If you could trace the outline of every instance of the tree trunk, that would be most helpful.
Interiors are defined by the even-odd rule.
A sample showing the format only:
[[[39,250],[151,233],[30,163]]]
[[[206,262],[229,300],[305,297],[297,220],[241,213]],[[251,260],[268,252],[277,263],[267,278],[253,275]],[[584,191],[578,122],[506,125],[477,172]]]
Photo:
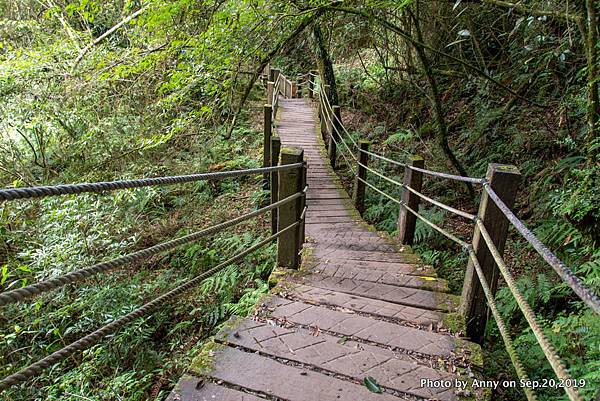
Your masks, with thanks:
[[[332,105],[338,105],[339,100],[338,96],[335,76],[331,59],[328,52],[322,32],[318,24],[313,24],[312,30],[317,64],[319,71],[325,85],[329,85],[330,90],[327,94]]]
[[[426,55],[425,50],[422,46],[416,45],[413,42],[417,55],[423,67],[431,92],[430,99],[432,103],[435,121],[437,126],[436,137],[436,141],[451,164],[458,172],[461,176],[468,176],[467,172],[451,149],[448,142],[448,130],[444,115],[443,106],[436,79],[429,60]],[[412,18],[415,26],[415,31],[419,42],[423,43],[422,33],[417,20],[409,9],[408,11]],[[471,200],[474,201],[475,197],[474,189],[471,183],[466,182],[464,183]]]
[[[597,47],[599,42],[599,38],[596,12],[594,0],[586,0],[587,16],[587,35],[584,39],[586,49],[588,76],[588,107],[587,111],[588,135],[587,140],[589,154],[592,142],[600,137],[600,104],[598,82],[598,52]],[[593,159],[596,155],[590,155]]]

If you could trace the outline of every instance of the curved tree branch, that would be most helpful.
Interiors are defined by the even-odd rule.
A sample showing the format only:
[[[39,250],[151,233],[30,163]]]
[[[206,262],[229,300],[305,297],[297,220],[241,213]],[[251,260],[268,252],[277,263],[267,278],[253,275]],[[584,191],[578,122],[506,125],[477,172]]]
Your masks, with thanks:
[[[401,28],[387,20],[383,18],[362,10],[348,7],[332,6],[327,6],[326,8],[332,11],[337,11],[360,16],[369,20],[374,21],[403,37],[414,45],[454,61],[464,66],[478,75],[482,77],[516,97],[534,106],[544,108],[548,108],[549,106],[537,103],[526,98],[515,91],[489,75],[477,67],[458,58],[435,48],[415,39]]]

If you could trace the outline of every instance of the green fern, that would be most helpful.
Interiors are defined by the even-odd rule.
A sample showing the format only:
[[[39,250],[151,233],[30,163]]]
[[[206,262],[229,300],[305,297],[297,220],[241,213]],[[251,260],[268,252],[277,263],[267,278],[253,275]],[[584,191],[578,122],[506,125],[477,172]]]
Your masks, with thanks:
[[[417,220],[414,237],[414,243],[437,242],[441,238],[441,234],[425,223],[421,220]],[[442,227],[443,223],[445,214],[442,210],[429,209],[421,208],[419,212],[420,212],[422,216],[426,218],[433,223]]]

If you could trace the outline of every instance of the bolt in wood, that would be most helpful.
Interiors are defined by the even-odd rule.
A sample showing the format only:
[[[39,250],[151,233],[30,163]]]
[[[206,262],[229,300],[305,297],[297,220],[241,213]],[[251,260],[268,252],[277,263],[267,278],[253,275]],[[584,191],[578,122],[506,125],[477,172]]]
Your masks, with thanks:
[[[417,217],[404,207],[400,207],[398,222],[399,240],[402,244],[408,245],[412,245],[414,241],[414,235]],[[422,173],[411,169],[405,166],[403,183],[420,192],[422,185]],[[401,200],[413,210],[418,212],[420,198],[408,190],[403,187]],[[406,161],[407,165],[420,168],[424,168],[424,159],[419,156],[412,156]]]
[[[480,344],[483,342],[485,327],[489,313],[485,296],[472,262],[468,261],[461,299],[460,311],[465,317],[467,329],[467,335],[474,341]],[[513,208],[515,201],[518,187],[521,177],[519,170],[513,165],[490,164],[486,176],[490,186],[509,208]],[[478,215],[488,232],[490,236],[501,255],[503,254],[506,241],[509,223],[504,214],[489,197],[486,191],[483,190]],[[496,294],[499,274],[499,270],[490,251],[477,226],[476,225],[473,238],[473,248],[488,284],[493,294]]]

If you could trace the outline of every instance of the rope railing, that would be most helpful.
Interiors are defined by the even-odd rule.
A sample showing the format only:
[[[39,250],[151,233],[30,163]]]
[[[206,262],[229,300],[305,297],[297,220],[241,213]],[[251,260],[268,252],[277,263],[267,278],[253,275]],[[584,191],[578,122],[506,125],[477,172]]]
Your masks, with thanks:
[[[250,169],[176,176],[149,178],[144,179],[89,183],[73,184],[67,184],[51,186],[43,186],[23,188],[14,188],[0,189],[0,202],[29,198],[39,198],[51,196],[86,193],[97,193],[122,189],[130,189],[150,186],[180,184],[206,180],[210,180],[230,178],[251,175],[256,175],[293,169],[301,167],[302,163],[277,166],[256,168]]]
[[[479,218],[476,223],[478,228],[500,271],[507,285],[534,334],[538,343],[543,350],[544,354],[558,378],[565,381],[567,380],[572,381],[572,379],[553,347],[545,335],[537,320],[533,311],[518,288],[514,279],[492,239],[488,231],[482,221]],[[575,387],[565,386],[565,391],[571,400],[582,400]]]
[[[279,201],[257,210],[177,239],[172,240],[123,256],[113,259],[109,261],[96,264],[90,267],[81,269],[53,278],[17,289],[0,293],[0,306],[20,302],[24,300],[67,285],[82,281],[97,274],[107,272],[121,266],[145,259],[168,250],[171,250],[182,245],[194,242],[201,238],[213,235],[221,231],[258,216],[303,196],[306,192],[306,188],[303,192],[295,194]]]
[[[556,272],[560,277],[578,296],[585,303],[598,314],[600,314],[600,301],[599,297],[586,287],[576,275],[551,251],[535,236],[498,196],[488,184],[484,184],[484,189],[508,220],[517,230],[534,248],[542,257]]]
[[[276,197],[272,199],[271,204],[226,221],[178,238],[169,240],[138,251],[20,288],[0,293],[0,306],[16,303],[67,285],[82,281],[97,274],[104,273],[121,266],[141,260],[212,235],[251,219],[271,211],[271,218],[274,218],[273,210],[277,210],[281,220],[285,225],[272,228],[272,235],[211,269],[190,279],[172,290],[145,304],[133,311],[34,363],[0,380],[0,391],[28,380],[44,370],[76,353],[89,348],[127,324],[136,319],[152,313],[160,307],[174,301],[178,295],[194,287],[213,274],[239,261],[244,257],[279,238],[286,239],[278,241],[278,248],[285,247],[286,251],[277,255],[277,265],[292,268],[299,268],[298,261],[289,255],[299,254],[304,240],[304,224],[306,213],[305,202],[295,202],[306,196],[308,186],[300,187],[290,170],[299,169],[305,176],[307,165],[300,153],[293,149],[282,152],[281,165],[252,169],[119,181],[75,184],[25,188],[0,189],[0,201],[11,201],[21,199],[105,191],[192,182],[203,180],[227,178],[271,173],[274,177],[279,177],[280,183]],[[284,154],[288,155],[284,164]],[[294,206],[281,207],[290,204]]]
[[[371,156],[379,159],[402,167],[411,169],[431,176],[465,182],[468,182],[478,184],[484,184],[487,180],[484,178],[480,178],[468,177],[439,172],[421,168],[409,165],[409,164],[393,160],[378,154],[372,152],[361,150],[358,145],[344,125],[342,121],[334,113],[332,119],[330,116],[330,120],[333,124],[333,118],[334,118],[352,142],[354,146],[359,152],[363,152]],[[323,96],[329,108],[332,108],[325,90],[321,90],[324,96]]]
[[[400,162],[361,148],[347,130],[338,116],[333,111],[326,92],[321,85],[318,94],[323,117],[332,130],[328,137],[340,152],[357,182],[361,182],[365,185],[396,204],[427,225],[460,246],[468,255],[478,282],[481,286],[485,300],[498,327],[507,352],[520,380],[527,382],[529,379],[517,354],[503,319],[496,304],[493,294],[475,250],[475,235],[472,244],[467,243],[420,214],[405,202],[394,197],[361,177],[352,166],[354,162],[359,168],[372,173],[378,177],[440,208],[473,221],[494,261],[518,305],[551,367],[558,378],[568,383],[574,382],[537,320],[533,311],[516,285],[515,281],[485,225],[481,216],[482,211],[475,215],[462,211],[430,198],[411,186],[399,182],[368,166],[355,156],[344,138],[348,136],[353,146],[359,152],[380,160],[427,175],[482,185],[485,192],[506,218],[543,258],[590,308],[600,315],[600,299],[579,280],[570,269],[537,238],[516,216],[502,199],[492,188],[491,179],[467,177],[433,171]],[[573,401],[582,400],[575,386],[562,386],[569,399]],[[525,394],[529,401],[536,400],[534,389],[530,387],[523,387]]]
[[[355,163],[372,173],[390,183],[396,186],[406,189],[430,203],[440,208],[472,221],[476,219],[475,215],[465,212],[430,198],[409,186],[403,183],[401,183],[388,177],[376,170],[360,162],[352,152],[352,151],[346,143],[341,137],[341,134],[337,128],[337,125],[332,123],[332,127],[338,134],[341,142],[350,156],[354,159]],[[327,114],[327,118],[331,119],[332,113],[335,117],[335,114],[328,111],[332,110],[328,101],[324,108]],[[327,99],[327,95],[325,94],[323,99]],[[336,139],[332,135],[332,141]],[[337,140],[335,144],[338,145]],[[358,145],[356,145],[359,150]]]
[[[338,134],[341,135],[333,121],[334,117],[358,150],[369,155],[394,164],[430,175],[460,181],[482,184],[486,192],[520,234],[531,244],[542,257],[557,273],[565,283],[569,285],[579,298],[600,315],[600,298],[584,285],[578,277],[553,253],[525,226],[491,188],[486,178],[463,177],[416,167],[390,159],[372,152],[361,150],[355,141],[335,114],[328,112],[331,108],[326,92],[322,91],[325,104],[324,110],[328,113],[327,117]],[[389,182],[407,189],[423,199],[443,209],[471,220],[477,216],[456,209],[427,197],[414,189],[391,179],[381,174],[377,171],[359,162],[357,158],[352,156],[357,164]],[[352,153],[344,141],[342,141],[348,152]]]
[[[0,391],[24,382],[60,361],[62,361],[78,352],[88,349],[127,324],[139,318],[152,313],[158,308],[174,301],[177,296],[193,288],[212,275],[237,262],[253,252],[268,244],[285,233],[299,226],[304,218],[306,211],[305,207],[299,220],[291,224],[253,246],[221,263],[209,270],[189,280],[185,283],[151,301],[122,317],[100,328],[65,347],[18,371],[0,380]]]
[[[468,252],[469,257],[483,289],[484,294],[498,328],[507,352],[515,369],[520,382],[530,382],[529,378],[524,369],[505,324],[504,320],[497,307],[494,296],[491,290],[472,246],[468,246],[464,249]],[[523,389],[528,401],[536,401],[537,398],[532,388],[526,385]]]

